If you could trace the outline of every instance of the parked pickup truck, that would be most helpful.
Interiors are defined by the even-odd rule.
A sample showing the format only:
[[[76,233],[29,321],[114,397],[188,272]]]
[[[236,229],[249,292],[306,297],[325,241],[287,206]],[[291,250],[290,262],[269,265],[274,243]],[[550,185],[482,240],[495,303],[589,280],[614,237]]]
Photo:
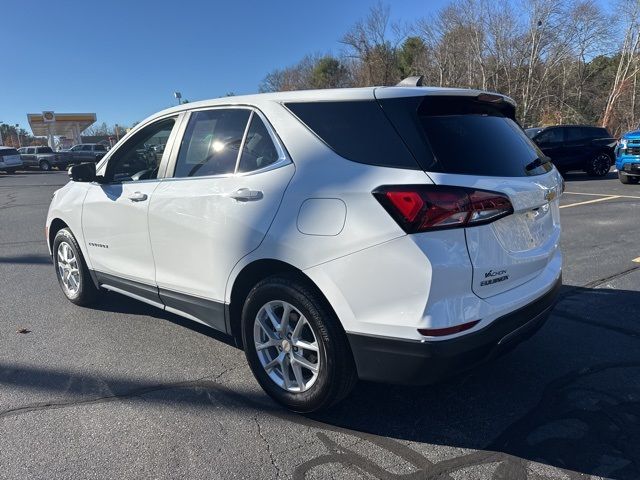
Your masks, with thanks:
[[[64,153],[69,154],[71,159],[69,163],[98,162],[107,152],[107,148],[102,144],[91,144],[87,143],[85,144],[78,144],[73,146],[70,150]]]
[[[34,146],[30,147],[23,147],[18,150],[24,168],[36,167],[44,171],[48,171],[55,167],[61,170],[66,169],[69,163],[71,163],[68,152],[54,152],[49,146]]]

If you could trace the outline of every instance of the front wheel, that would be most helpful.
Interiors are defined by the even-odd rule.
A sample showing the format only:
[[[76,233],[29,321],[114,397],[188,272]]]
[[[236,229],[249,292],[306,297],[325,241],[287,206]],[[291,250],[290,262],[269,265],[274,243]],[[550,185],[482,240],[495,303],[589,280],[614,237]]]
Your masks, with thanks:
[[[43,160],[39,162],[39,167],[41,171],[50,171],[51,169],[51,164],[47,161]]]
[[[588,174],[594,176],[598,177],[602,177],[608,174],[609,172],[612,161],[610,156],[604,153],[600,153],[593,158],[589,163],[586,170]]]
[[[275,400],[293,411],[307,413],[323,409],[335,404],[349,394],[357,380],[356,370],[346,336],[336,317],[319,294],[297,278],[285,276],[274,276],[261,281],[251,291],[246,299],[242,314],[242,335],[246,357],[254,375],[264,390]]]
[[[640,177],[636,176],[630,176],[624,173],[619,171],[618,173],[618,177],[621,183],[624,184],[636,184],[640,181]]]
[[[69,301],[77,305],[86,306],[91,304],[97,299],[99,291],[91,278],[87,266],[77,242],[75,238],[69,229],[63,227],[55,236],[52,249],[55,269],[58,280],[63,292]]]

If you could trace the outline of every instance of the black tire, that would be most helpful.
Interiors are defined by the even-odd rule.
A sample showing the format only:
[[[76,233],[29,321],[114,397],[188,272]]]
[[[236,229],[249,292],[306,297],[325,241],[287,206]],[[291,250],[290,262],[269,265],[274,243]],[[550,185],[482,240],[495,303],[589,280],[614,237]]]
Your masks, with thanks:
[[[50,171],[51,169],[51,165],[48,161],[44,160],[41,160],[39,163],[39,167],[41,171]]]
[[[624,173],[619,171],[618,173],[618,177],[621,183],[624,184],[636,184],[640,181],[640,177],[636,176],[630,176]]]
[[[90,305],[96,301],[99,295],[99,291],[95,285],[91,277],[82,253],[74,236],[68,228],[62,228],[55,236],[52,249],[54,268],[61,288],[68,300],[77,305],[84,306]],[[61,274],[59,253],[60,247],[63,243],[71,249],[76,260],[76,266],[78,271],[79,285],[76,291],[70,291],[66,286]]]
[[[352,355],[346,335],[334,313],[321,295],[294,276],[280,275],[270,277],[258,283],[247,296],[242,313],[242,339],[247,360],[254,375],[266,393],[279,403],[291,410],[300,413],[309,413],[330,407],[344,398],[350,393],[357,381],[357,375]],[[291,392],[280,386],[269,377],[259,358],[254,341],[254,323],[261,308],[271,301],[283,301],[289,303],[305,317],[315,336],[318,345],[319,367],[316,380],[305,392]]]
[[[599,153],[594,157],[590,160],[587,166],[586,171],[589,175],[597,177],[602,177],[606,176],[609,172],[612,162],[611,157],[605,153]]]

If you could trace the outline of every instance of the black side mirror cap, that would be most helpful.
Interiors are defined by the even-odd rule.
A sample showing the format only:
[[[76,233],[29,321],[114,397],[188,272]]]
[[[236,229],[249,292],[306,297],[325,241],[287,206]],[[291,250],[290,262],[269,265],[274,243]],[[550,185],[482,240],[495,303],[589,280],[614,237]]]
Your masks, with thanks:
[[[93,182],[96,178],[96,163],[82,163],[77,165],[74,165],[69,169],[68,174],[71,179],[76,182]]]

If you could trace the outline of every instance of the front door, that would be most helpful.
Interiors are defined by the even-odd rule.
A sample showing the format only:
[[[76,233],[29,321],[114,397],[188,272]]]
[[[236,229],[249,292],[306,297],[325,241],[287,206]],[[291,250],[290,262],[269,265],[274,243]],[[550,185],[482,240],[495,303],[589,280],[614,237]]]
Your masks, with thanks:
[[[162,158],[161,162],[150,162],[144,154],[144,145],[150,141],[163,141],[167,143],[172,141],[171,134],[176,123],[177,117],[168,117],[146,126],[117,148],[98,172],[100,181],[91,185],[85,198],[82,215],[83,232],[90,260],[100,282],[115,287],[126,285],[127,289],[147,298],[149,293],[157,301],[157,290],[155,286],[155,269],[148,231],[148,210],[152,195],[160,183],[158,173],[166,159]],[[164,150],[169,154],[170,147]]]
[[[237,262],[260,245],[278,209],[286,187],[294,172],[294,167],[275,138],[268,123],[258,112],[245,108],[220,108],[192,113],[173,168],[173,178],[166,178],[154,192],[149,211],[149,226],[156,267],[156,280],[162,300],[168,308],[224,331],[224,303],[226,283],[231,271]]]

